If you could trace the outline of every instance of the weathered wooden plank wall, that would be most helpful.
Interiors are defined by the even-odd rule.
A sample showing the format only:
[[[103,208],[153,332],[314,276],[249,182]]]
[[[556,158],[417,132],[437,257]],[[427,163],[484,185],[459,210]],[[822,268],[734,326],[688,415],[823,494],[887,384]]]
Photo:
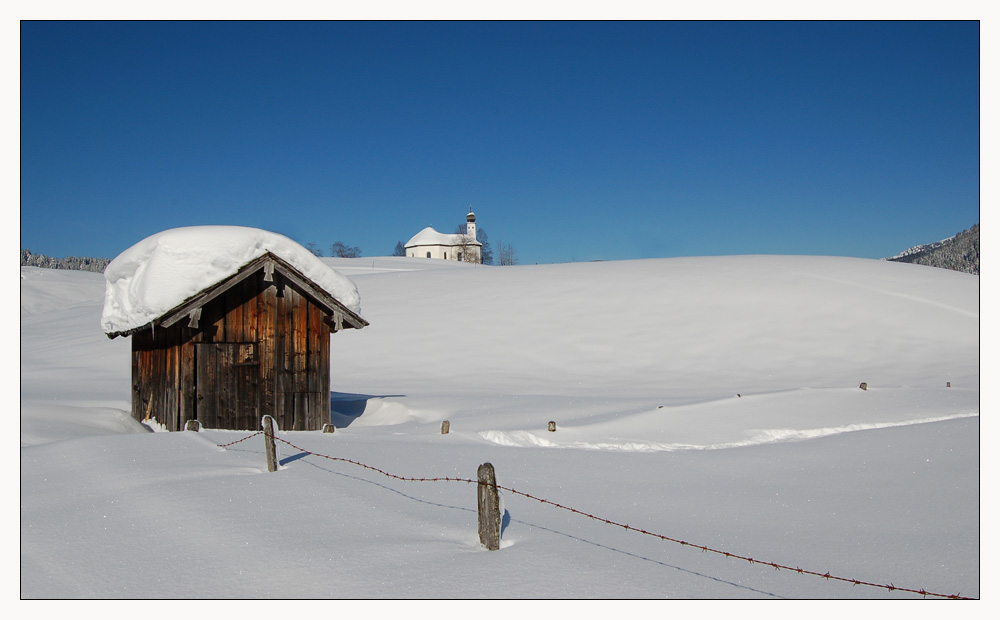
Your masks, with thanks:
[[[177,387],[179,392],[179,411],[178,430],[183,429],[189,420],[198,419],[196,403],[195,362],[195,337],[201,333],[183,325],[179,330],[180,368]]]
[[[309,333],[307,345],[309,354],[307,388],[310,394],[309,413],[307,424],[309,428],[322,428],[323,424],[330,422],[330,376],[329,355],[330,331],[329,324],[324,320],[325,314],[317,305],[309,304]]]
[[[132,359],[132,406],[133,416],[139,420],[143,420],[148,412],[152,418],[172,431],[180,422],[180,406],[182,401],[181,374],[182,352],[180,346],[180,334],[174,330],[162,329],[155,329],[137,333],[133,336]]]
[[[277,289],[274,285],[265,286],[259,297],[259,310],[260,324],[259,328],[262,384],[261,403],[262,415],[269,414],[277,421],[276,390],[276,367],[278,363],[276,343],[277,335],[278,302]]]
[[[279,274],[274,274],[277,294],[275,330],[275,360],[274,364],[276,397],[274,418],[280,429],[291,429],[294,425],[294,407],[292,378],[294,340],[292,339],[293,314],[292,310],[295,302],[295,292],[290,286],[286,286],[284,278]]]

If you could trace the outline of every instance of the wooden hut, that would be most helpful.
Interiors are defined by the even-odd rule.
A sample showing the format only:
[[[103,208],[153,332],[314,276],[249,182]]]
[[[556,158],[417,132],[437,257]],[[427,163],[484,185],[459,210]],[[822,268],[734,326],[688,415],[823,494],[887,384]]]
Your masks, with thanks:
[[[106,334],[111,338],[121,335],[131,336],[132,416],[139,420],[152,416],[169,430],[183,430],[188,420],[197,420],[206,428],[259,430],[262,415],[271,415],[281,430],[317,430],[330,421],[330,335],[336,331],[367,326],[368,322],[291,264],[269,251],[239,268],[237,272],[208,287],[140,327]]]

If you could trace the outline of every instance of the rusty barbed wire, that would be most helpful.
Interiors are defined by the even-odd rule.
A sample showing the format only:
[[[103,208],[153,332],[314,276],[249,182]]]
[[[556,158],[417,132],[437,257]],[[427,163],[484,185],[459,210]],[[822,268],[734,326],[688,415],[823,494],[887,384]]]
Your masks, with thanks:
[[[275,440],[283,443],[295,449],[313,456],[330,460],[348,463],[376,472],[384,476],[402,481],[419,482],[438,482],[442,481],[455,482],[462,482],[478,484],[477,480],[461,478],[442,477],[426,478],[405,477],[396,475],[363,463],[342,457],[335,457],[306,450],[287,441],[278,437],[274,437]]]
[[[721,555],[731,559],[745,560],[752,564],[758,564],[771,567],[777,570],[785,570],[848,583],[886,589],[890,591],[899,591],[915,593],[925,597],[930,596],[950,599],[975,600],[968,597],[963,597],[958,594],[949,595],[931,592],[924,589],[914,589],[894,586],[893,584],[881,584],[832,575],[828,572],[821,573],[781,564],[759,560],[750,557],[705,546],[666,536],[597,516],[510,488],[496,485],[497,488],[508,492],[514,495],[518,495],[614,526],[620,527],[627,531],[631,531],[670,542]]]
[[[649,531],[595,515],[511,488],[497,484],[497,489],[582,516],[599,522],[618,527],[622,529],[706,552],[720,555],[730,559],[746,561],[750,564],[772,567],[776,570],[783,570],[851,584],[916,594],[926,597],[932,597],[955,600],[976,600],[971,597],[964,597],[959,594],[944,594],[918,589],[896,586],[892,583],[883,584],[833,575],[828,571],[824,573],[757,559],[751,557],[690,542]],[[306,454],[320,458],[347,463],[375,472],[392,479],[410,482],[461,482],[478,485],[483,484],[476,480],[465,478],[442,477],[422,478],[400,476],[360,462],[342,457],[336,457],[310,451],[278,437],[274,439]],[[263,433],[259,431],[254,434],[221,447],[235,444]]]
[[[219,447],[223,448],[234,445],[247,440],[263,433],[263,431],[258,431],[254,433],[243,438],[229,443],[223,444],[215,444]]]

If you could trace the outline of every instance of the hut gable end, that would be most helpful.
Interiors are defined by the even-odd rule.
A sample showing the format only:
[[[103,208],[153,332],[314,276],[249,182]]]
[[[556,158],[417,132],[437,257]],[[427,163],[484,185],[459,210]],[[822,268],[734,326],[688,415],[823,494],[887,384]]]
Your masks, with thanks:
[[[318,305],[328,313],[330,324],[346,324],[347,327],[361,329],[369,323],[330,295],[287,262],[270,252],[244,266],[233,276],[205,290],[166,313],[157,323],[165,327],[170,327],[186,317],[193,319],[200,308],[204,305],[238,284],[244,279],[260,271],[263,273],[262,282],[274,282],[274,273],[279,273],[302,288],[312,299]]]

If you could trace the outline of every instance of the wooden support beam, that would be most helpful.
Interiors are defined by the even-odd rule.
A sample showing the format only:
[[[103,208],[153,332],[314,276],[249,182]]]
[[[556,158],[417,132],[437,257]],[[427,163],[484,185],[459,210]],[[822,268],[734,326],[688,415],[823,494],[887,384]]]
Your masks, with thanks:
[[[193,328],[198,328],[198,324],[202,313],[202,307],[197,307],[189,312],[189,319],[188,327]]]

